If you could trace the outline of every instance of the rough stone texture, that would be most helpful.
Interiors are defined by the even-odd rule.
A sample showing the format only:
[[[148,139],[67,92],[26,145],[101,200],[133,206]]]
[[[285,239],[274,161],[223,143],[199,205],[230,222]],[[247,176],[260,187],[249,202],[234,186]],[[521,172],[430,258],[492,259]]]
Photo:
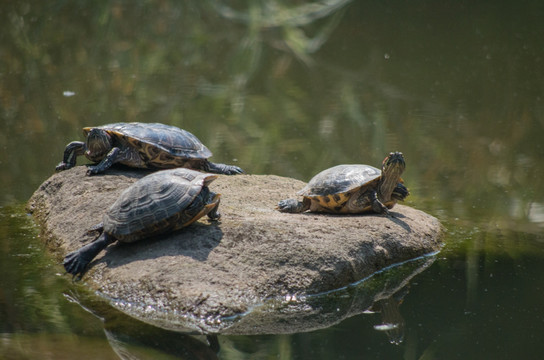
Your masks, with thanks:
[[[222,220],[215,224],[203,219],[177,232],[131,244],[114,244],[97,257],[81,280],[91,289],[109,300],[115,307],[151,323],[158,322],[162,327],[206,330],[201,320],[210,325],[219,324],[224,317],[242,314],[270,299],[321,293],[348,285],[388,266],[439,250],[442,227],[436,218],[407,206],[397,205],[393,210],[395,218],[373,215],[284,214],[274,210],[278,200],[294,197],[305,184],[297,180],[269,175],[241,175],[237,176],[220,176],[209,188],[222,194],[220,209]],[[87,233],[88,229],[101,221],[102,214],[112,204],[123,189],[147,173],[141,171],[112,169],[103,175],[88,177],[84,165],[55,174],[44,182],[29,201],[29,209],[42,227],[43,239],[59,258],[93,240],[97,234]]]

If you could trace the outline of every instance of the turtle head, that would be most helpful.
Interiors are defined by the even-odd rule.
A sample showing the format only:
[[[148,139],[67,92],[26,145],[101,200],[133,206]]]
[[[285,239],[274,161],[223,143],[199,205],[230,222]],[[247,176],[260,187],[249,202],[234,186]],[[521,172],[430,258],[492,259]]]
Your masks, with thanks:
[[[392,177],[397,174],[399,178],[405,168],[406,164],[405,163],[404,155],[400,152],[392,152],[382,161],[382,169],[383,175],[389,176],[390,173]]]
[[[406,167],[404,156],[401,152],[392,152],[383,160],[382,167],[382,175],[380,188],[379,192],[381,196],[380,197],[386,201],[389,201],[393,192],[397,185],[401,180],[400,178]]]
[[[85,154],[88,159],[94,162],[98,162],[102,160],[108,153],[112,149],[113,145],[113,141],[111,135],[106,131],[102,129],[96,128],[91,128],[88,132],[86,138],[86,150]]]

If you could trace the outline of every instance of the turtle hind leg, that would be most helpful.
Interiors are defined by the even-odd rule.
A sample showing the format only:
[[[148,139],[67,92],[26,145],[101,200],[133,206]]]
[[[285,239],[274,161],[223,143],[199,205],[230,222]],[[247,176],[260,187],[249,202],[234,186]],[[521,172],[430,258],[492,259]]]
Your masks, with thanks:
[[[116,240],[106,233],[102,233],[96,240],[69,254],[64,258],[63,265],[66,271],[74,276],[74,277],[83,273],[87,266],[98,254],[102,250]]]
[[[276,208],[278,210],[281,212],[290,213],[301,213],[306,211],[309,210],[310,206],[310,202],[305,200],[301,202],[295,199],[287,199],[279,201],[279,202]]]
[[[243,174],[244,172],[240,167],[232,165],[220,164],[216,163],[208,162],[206,170],[212,173],[222,174],[229,175],[234,175]]]

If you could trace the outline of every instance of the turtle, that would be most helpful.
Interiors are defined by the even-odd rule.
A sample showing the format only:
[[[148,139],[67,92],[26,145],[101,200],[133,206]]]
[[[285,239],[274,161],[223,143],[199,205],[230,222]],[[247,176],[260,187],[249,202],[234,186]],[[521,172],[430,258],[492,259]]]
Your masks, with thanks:
[[[129,243],[179,229],[189,225],[206,215],[212,220],[217,220],[221,217],[218,211],[220,195],[210,191],[208,185],[219,176],[184,168],[177,168],[153,173],[140,179],[125,189],[104,214],[101,223],[92,227],[89,231],[97,231],[101,234],[92,242],[69,254],[64,259],[63,264],[66,271],[74,276],[83,273],[90,261],[96,257],[100,251],[116,241],[124,243]]]
[[[277,209],[281,212],[292,213],[301,213],[307,211],[343,214],[364,213],[372,212],[380,214],[390,215],[389,210],[399,201],[403,201],[409,194],[408,189],[404,186],[403,181],[400,177],[405,168],[405,160],[402,152],[391,152],[383,161],[381,170],[369,165],[357,164],[345,164],[332,167],[317,174],[309,182],[298,194],[303,196],[303,200],[290,199],[282,200],[278,203]]]
[[[116,123],[93,127],[84,127],[83,131],[86,141],[74,141],[69,143],[64,150],[63,161],[56,166],[57,172],[75,167],[77,156],[84,155],[95,164],[88,167],[87,175],[102,173],[116,162],[136,168],[165,169],[183,167],[214,173],[231,175],[244,173],[242,169],[236,166],[213,163],[207,160],[213,153],[193,134],[177,127],[158,123],[144,123],[132,122],[130,123]]]

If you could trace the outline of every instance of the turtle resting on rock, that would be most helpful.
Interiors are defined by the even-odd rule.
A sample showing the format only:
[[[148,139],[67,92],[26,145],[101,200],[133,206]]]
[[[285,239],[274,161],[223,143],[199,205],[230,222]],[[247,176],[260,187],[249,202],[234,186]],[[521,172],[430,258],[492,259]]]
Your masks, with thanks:
[[[198,138],[188,131],[172,126],[156,123],[116,123],[95,127],[84,127],[83,131],[86,138],[86,142],[76,141],[70,142],[66,147],[64,152],[63,161],[57,165],[56,170],[63,170],[75,167],[77,156],[84,155],[91,161],[98,164],[88,167],[87,176],[103,172],[115,163],[119,163],[138,168],[163,169],[182,167],[205,171],[214,173],[231,175],[244,173],[242,169],[236,166],[213,163],[207,160],[213,154]]]
[[[218,176],[183,168],[156,172],[144,177],[125,189],[103,216],[103,222],[90,229],[100,231],[101,235],[96,240],[69,254],[65,258],[63,264],[67,272],[75,276],[82,273],[91,260],[95,258],[100,251],[117,240],[121,242],[132,242],[185,227],[206,215],[212,220],[217,220],[220,216],[218,209],[220,195],[210,191],[207,186]]]
[[[409,194],[408,190],[403,184],[401,175],[405,169],[405,160],[403,154],[399,152],[389,154],[383,161],[381,170],[368,165],[339,165],[325,170],[314,176],[306,186],[298,194],[303,196],[303,200],[289,199],[280,201],[277,208],[280,212],[295,213],[301,213],[306,211],[334,213],[359,213],[372,212],[380,214],[389,214],[389,210],[399,201],[403,201]]]

